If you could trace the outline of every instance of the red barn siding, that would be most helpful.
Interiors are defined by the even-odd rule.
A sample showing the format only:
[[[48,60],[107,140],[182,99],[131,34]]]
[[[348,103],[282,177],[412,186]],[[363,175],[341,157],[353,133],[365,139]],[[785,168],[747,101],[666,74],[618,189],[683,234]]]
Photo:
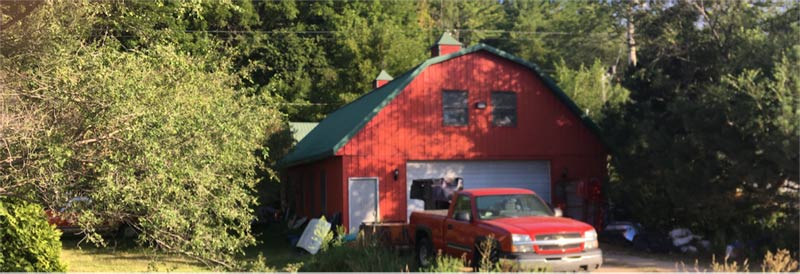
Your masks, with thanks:
[[[379,183],[379,207],[381,221],[405,220],[406,194],[405,175],[401,167],[399,179],[395,181],[392,172],[397,166],[404,166],[405,160],[401,158],[391,157],[383,157],[379,158],[366,155],[360,156],[343,156],[343,161],[347,176],[346,180],[351,177],[378,177]],[[345,183],[344,192],[344,205],[348,204],[347,186]],[[346,224],[349,220],[349,215],[345,210],[344,218]],[[390,169],[386,168],[393,167]]]
[[[326,193],[326,201],[327,214],[330,218],[335,212],[344,212],[345,208],[343,202],[345,197],[340,190],[347,187],[343,182],[344,177],[342,171],[342,157],[332,157],[327,159],[309,164],[293,167],[288,170],[287,175],[296,186],[293,191],[295,208],[301,210],[297,213],[304,216],[318,217],[322,215],[321,208],[321,189],[319,188],[322,172],[325,172],[327,186]],[[301,201],[301,195],[305,198]],[[299,203],[304,200],[303,204]]]
[[[522,66],[492,54],[480,51],[430,66],[423,72],[344,146],[336,153],[344,158],[343,166],[344,196],[346,200],[346,181],[348,177],[380,177],[380,210],[383,221],[405,220],[405,162],[409,160],[463,159],[468,160],[526,160],[539,159],[551,161],[551,179],[557,181],[565,167],[568,171],[568,176],[576,178],[605,178],[605,151],[598,139],[543,83],[533,72]],[[442,127],[442,90],[468,90],[469,122],[467,126],[455,127]],[[517,128],[497,128],[492,126],[490,95],[492,91],[508,91],[517,93],[518,111]],[[482,110],[474,108],[474,104],[479,101],[488,103],[488,107]],[[395,169],[399,169],[401,175],[396,182],[390,174]]]

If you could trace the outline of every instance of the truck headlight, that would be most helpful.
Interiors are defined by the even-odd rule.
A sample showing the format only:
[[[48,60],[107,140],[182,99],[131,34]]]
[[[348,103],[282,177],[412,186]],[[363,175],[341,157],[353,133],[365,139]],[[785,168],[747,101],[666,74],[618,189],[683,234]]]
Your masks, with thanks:
[[[523,234],[512,234],[512,252],[533,252],[533,242],[529,235]]]
[[[588,230],[584,232],[584,238],[585,242],[584,245],[584,249],[595,249],[599,247],[599,244],[596,231],[593,228],[592,230]]]

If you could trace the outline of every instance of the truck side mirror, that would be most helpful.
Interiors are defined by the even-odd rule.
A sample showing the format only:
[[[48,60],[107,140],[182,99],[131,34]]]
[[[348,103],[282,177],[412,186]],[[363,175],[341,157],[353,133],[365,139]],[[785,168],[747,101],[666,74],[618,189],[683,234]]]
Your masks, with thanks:
[[[557,217],[562,217],[563,215],[563,211],[559,208],[555,208],[554,211],[554,216]]]
[[[454,218],[455,220],[462,221],[470,222],[471,220],[471,216],[469,212],[456,212]]]

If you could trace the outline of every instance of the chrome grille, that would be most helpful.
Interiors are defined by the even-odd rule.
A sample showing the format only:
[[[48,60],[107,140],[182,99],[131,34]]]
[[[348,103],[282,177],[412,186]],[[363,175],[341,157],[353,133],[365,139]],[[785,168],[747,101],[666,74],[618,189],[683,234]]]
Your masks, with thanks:
[[[582,235],[579,233],[560,233],[558,234],[544,234],[535,236],[535,240],[538,241],[542,241],[557,240],[563,238],[563,239],[567,239],[582,238]]]
[[[548,234],[536,235],[535,238],[534,245],[538,246],[538,250],[545,251],[564,250],[580,248],[580,247],[584,240],[581,233],[559,233],[557,234]]]
[[[544,251],[557,250],[562,250],[578,248],[580,247],[580,244],[571,244],[562,246],[556,245],[541,245],[540,244],[539,249]]]

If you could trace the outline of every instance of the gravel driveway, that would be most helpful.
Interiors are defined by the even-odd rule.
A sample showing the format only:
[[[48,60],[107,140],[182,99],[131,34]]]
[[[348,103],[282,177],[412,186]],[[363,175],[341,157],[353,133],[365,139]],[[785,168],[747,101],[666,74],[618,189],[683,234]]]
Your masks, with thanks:
[[[706,266],[695,270],[695,264],[693,260],[685,259],[677,259],[673,256],[656,254],[642,253],[631,248],[605,245],[600,244],[603,250],[604,262],[603,267],[593,272],[683,272],[687,271],[694,272],[702,272],[707,271]]]

